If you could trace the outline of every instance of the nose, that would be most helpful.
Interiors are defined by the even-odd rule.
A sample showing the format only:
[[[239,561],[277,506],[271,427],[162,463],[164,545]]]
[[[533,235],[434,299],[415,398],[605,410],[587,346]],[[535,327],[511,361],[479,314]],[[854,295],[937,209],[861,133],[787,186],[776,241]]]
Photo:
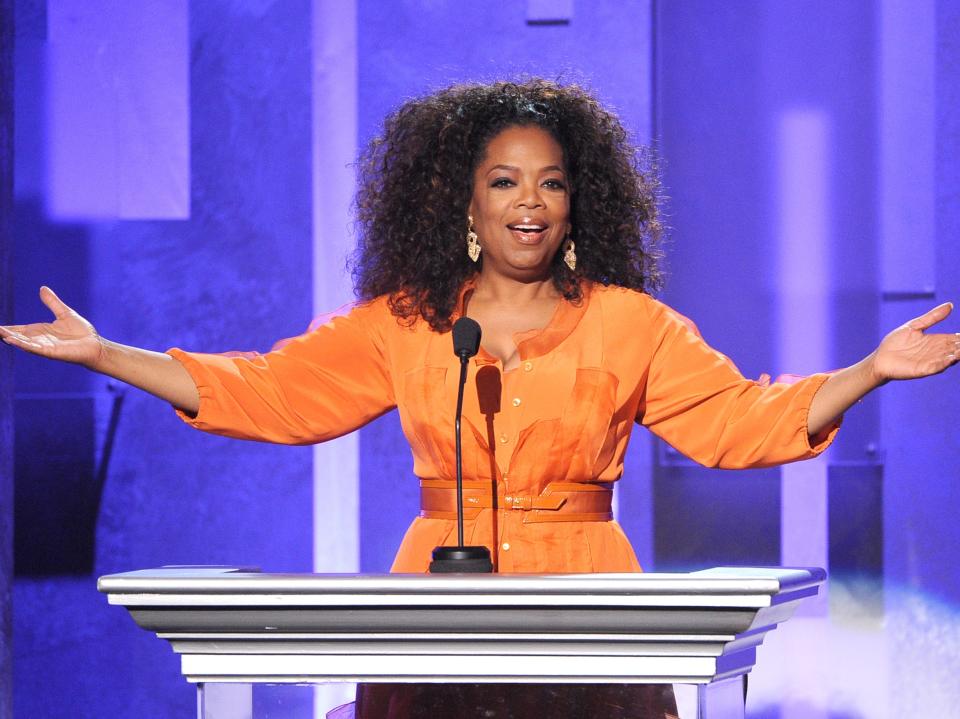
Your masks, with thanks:
[[[516,207],[536,208],[540,208],[544,207],[544,202],[537,182],[522,182],[519,186],[519,190],[516,202]]]

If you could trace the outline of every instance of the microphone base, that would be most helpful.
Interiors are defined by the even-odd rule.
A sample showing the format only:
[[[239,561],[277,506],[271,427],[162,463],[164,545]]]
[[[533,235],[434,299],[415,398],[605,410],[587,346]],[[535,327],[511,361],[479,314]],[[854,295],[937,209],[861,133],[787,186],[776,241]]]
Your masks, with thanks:
[[[432,553],[433,560],[429,567],[429,573],[433,574],[448,573],[492,573],[493,567],[489,549],[484,546],[441,546],[435,548]]]

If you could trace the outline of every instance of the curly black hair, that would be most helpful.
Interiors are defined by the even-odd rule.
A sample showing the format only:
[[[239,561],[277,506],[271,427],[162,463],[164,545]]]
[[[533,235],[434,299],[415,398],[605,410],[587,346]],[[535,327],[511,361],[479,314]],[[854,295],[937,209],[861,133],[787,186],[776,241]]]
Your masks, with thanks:
[[[581,297],[581,279],[648,292],[659,287],[658,249],[661,227],[658,217],[659,182],[648,152],[637,151],[617,117],[603,108],[592,94],[577,85],[564,85],[541,79],[524,81],[456,85],[426,97],[406,102],[385,120],[383,135],[373,139],[359,160],[356,211],[358,243],[352,266],[356,295],[363,300],[389,294],[389,307],[396,316],[411,323],[422,317],[436,331],[447,331],[463,283],[479,269],[466,255],[466,217],[473,190],[473,175],[490,140],[507,127],[536,125],[550,132],[562,147],[572,187],[571,218],[577,254],[577,269],[572,273],[556,254],[553,265],[553,283],[566,299],[577,302]]]

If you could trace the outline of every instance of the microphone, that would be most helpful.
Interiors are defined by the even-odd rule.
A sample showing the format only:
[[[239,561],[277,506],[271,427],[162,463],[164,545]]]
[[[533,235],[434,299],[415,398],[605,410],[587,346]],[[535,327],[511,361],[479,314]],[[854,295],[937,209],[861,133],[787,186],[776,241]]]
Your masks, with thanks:
[[[455,420],[456,473],[456,492],[458,543],[456,547],[440,546],[433,549],[429,573],[490,573],[493,569],[489,549],[484,546],[464,546],[464,529],[463,524],[461,418],[464,392],[469,359],[479,352],[481,329],[477,322],[467,317],[462,317],[453,324],[452,332],[454,352],[460,359],[460,371]]]
[[[473,319],[466,317],[462,317],[454,323],[452,330],[452,336],[454,349],[454,353],[461,358],[462,363],[477,354],[480,345],[481,337],[481,329],[479,324]]]

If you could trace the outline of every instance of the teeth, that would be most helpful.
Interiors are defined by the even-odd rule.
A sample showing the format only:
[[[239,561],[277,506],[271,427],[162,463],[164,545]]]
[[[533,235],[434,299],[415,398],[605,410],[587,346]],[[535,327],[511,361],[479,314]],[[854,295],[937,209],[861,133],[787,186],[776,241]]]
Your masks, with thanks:
[[[546,228],[542,226],[534,225],[514,225],[510,228],[520,230],[541,231]]]

